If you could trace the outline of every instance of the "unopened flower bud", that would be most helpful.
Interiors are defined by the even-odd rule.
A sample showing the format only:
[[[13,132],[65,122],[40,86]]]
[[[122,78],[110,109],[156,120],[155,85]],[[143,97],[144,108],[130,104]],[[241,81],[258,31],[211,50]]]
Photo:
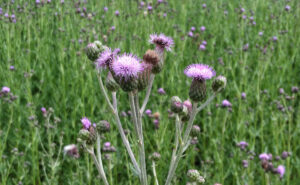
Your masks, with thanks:
[[[223,90],[226,86],[227,81],[226,78],[226,77],[219,75],[221,76],[219,76],[213,81],[212,86],[213,91],[216,92]]]
[[[151,73],[151,66],[149,64],[143,63],[143,67],[144,69],[140,74],[139,72],[138,79],[138,90],[141,91],[143,90],[148,86]]]
[[[97,124],[96,122],[96,127],[97,131],[101,133],[105,133],[110,131],[110,124],[109,122],[105,120],[103,120],[99,121]]]
[[[160,153],[156,152],[153,152],[155,153],[151,154],[149,158],[154,161],[158,161],[161,157]]]
[[[113,77],[111,73],[112,72],[108,72],[108,73],[105,83],[107,89],[112,92],[116,92],[118,90],[119,86],[118,84]]]
[[[193,125],[191,132],[191,136],[194,137],[198,136],[199,135],[201,130],[199,126],[197,125]]]
[[[152,50],[147,50],[147,51],[143,57],[143,59],[144,61],[152,66],[152,73],[156,74],[160,72],[162,70],[162,66],[163,66],[161,62],[160,63],[160,58],[156,51]]]
[[[90,135],[89,131],[85,129],[81,129],[79,132],[79,138],[83,140],[84,141],[88,140]]]
[[[175,113],[180,113],[183,109],[183,105],[181,99],[177,96],[173,96],[171,99],[171,111]]]
[[[190,180],[190,181],[200,183],[204,183],[205,181],[205,180],[200,174],[198,171],[199,170],[191,169],[189,171],[188,169],[187,175]]]
[[[198,102],[202,101],[206,99],[206,85],[205,80],[203,80],[193,79],[190,89],[189,94],[190,99],[194,101],[194,102]]]
[[[184,105],[181,114],[180,112],[182,122],[184,122],[188,121],[190,117],[188,108],[185,106]]]
[[[90,45],[89,43],[85,49],[86,54],[88,58],[92,61],[94,61],[98,58],[100,51],[100,50],[97,46],[96,44],[92,43],[90,43]]]

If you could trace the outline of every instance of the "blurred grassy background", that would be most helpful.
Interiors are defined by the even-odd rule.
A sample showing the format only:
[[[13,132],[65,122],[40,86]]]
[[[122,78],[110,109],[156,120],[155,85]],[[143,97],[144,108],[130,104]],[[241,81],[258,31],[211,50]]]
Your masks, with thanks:
[[[148,155],[155,151],[161,153],[162,158],[157,165],[158,177],[162,185],[167,175],[175,130],[174,123],[168,116],[169,98],[175,94],[187,100],[190,81],[183,73],[184,68],[191,63],[204,63],[213,67],[217,73],[227,77],[228,83],[226,90],[206,109],[197,116],[195,123],[201,127],[199,143],[190,148],[178,167],[176,184],[183,184],[187,182],[186,173],[188,169],[195,168],[201,171],[208,184],[220,183],[224,185],[281,184],[295,185],[299,183],[300,174],[299,121],[299,94],[292,94],[291,87],[300,85],[300,21],[300,2],[296,0],[240,1],[228,1],[168,0],[161,4],[152,1],[153,11],[147,11],[147,4],[141,8],[140,2],[125,0],[103,1],[89,0],[87,3],[67,0],[62,4],[58,1],[36,5],[35,1],[18,0],[13,3],[9,0],[0,2],[2,13],[0,17],[0,87],[7,86],[11,88],[11,92],[18,97],[14,102],[8,103],[0,99],[0,184],[101,184],[91,160],[85,153],[78,160],[65,157],[59,151],[59,146],[76,142],[77,133],[81,127],[80,120],[85,115],[95,122],[104,119],[111,122],[113,131],[104,138],[117,148],[117,152],[111,155],[112,159],[104,162],[105,170],[112,184],[138,184],[138,178],[133,175],[130,167],[125,165],[129,160],[118,133],[99,88],[94,67],[85,55],[83,50],[90,41],[99,40],[111,48],[120,48],[122,52],[130,52],[142,57],[146,50],[153,47],[148,42],[150,33],[163,33],[173,38],[175,43],[174,51],[167,53],[164,71],[156,77],[148,108],[154,112],[159,111],[161,115],[160,128],[156,131],[150,118],[144,118],[145,147]],[[293,153],[288,159],[273,162],[275,166],[281,164],[286,167],[286,174],[280,182],[278,175],[266,174],[261,167],[257,155],[264,152],[280,155],[284,150]],[[52,107],[61,121],[53,128],[46,129],[40,107]],[[249,154],[240,150],[235,144],[243,140],[249,143],[249,150],[255,152],[256,156],[251,161]],[[128,111],[128,99],[124,93],[119,93],[120,100],[120,110]],[[226,98],[232,103],[232,113],[226,109],[216,108],[215,104],[219,104]],[[130,119],[122,118],[125,129],[132,129]],[[199,50],[199,46],[203,40],[207,41],[206,51]],[[159,95],[156,90],[162,86],[165,90],[167,95]],[[193,25],[196,29],[192,38],[187,35]],[[246,159],[249,163],[249,168],[244,168],[241,162]],[[241,92],[248,94],[246,100],[241,99]],[[278,110],[278,103],[284,107],[285,112]],[[148,160],[148,175],[153,176]],[[279,88],[283,88],[286,94],[280,95]],[[204,32],[199,31],[201,26],[207,27]],[[286,4],[291,7],[290,11],[285,10]],[[120,12],[119,16],[114,15],[116,10]],[[256,24],[249,19],[252,15]],[[108,12],[104,11],[104,6],[108,7]],[[10,70],[10,66],[14,66],[16,70]],[[286,96],[290,96],[293,100],[287,100]],[[13,24],[12,13],[16,18]],[[241,13],[241,8],[245,8],[245,12]],[[11,18],[5,18],[7,12]],[[133,144],[134,152],[138,149]],[[275,35],[279,40],[273,41]],[[75,12],[80,8],[80,13]]]

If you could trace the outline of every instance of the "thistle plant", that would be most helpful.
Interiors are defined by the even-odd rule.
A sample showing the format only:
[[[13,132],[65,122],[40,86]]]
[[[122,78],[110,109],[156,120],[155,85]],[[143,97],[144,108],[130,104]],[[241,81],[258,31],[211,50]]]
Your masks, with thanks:
[[[145,185],[149,184],[148,179],[144,141],[142,117],[147,106],[155,76],[162,72],[164,64],[164,56],[166,51],[170,51],[174,44],[173,40],[163,34],[157,35],[153,33],[150,37],[149,42],[155,45],[155,50],[150,49],[146,51],[142,59],[130,53],[118,54],[120,50],[118,49],[113,50],[103,45],[99,41],[89,44],[86,49],[87,57],[95,63],[100,88],[108,105],[109,109],[113,116],[120,135],[134,168],[135,173],[139,176],[140,184]],[[204,109],[226,85],[226,78],[222,76],[217,77],[212,84],[212,94],[207,100],[207,92],[206,81],[212,78],[216,75],[215,71],[207,65],[201,64],[192,64],[186,68],[184,72],[186,76],[192,78],[192,81],[189,92],[189,97],[193,102],[187,101],[182,102],[180,98],[176,96],[171,98],[171,110],[175,116],[176,128],[174,143],[174,147],[166,180],[165,185],[171,184],[173,178],[177,167],[181,158],[191,143],[192,139],[198,135],[200,131],[200,127],[193,125],[197,113]],[[79,131],[79,141],[92,158],[105,185],[109,184],[104,171],[101,154],[101,135],[108,131],[110,127],[106,122],[100,122],[93,125],[88,118],[82,118],[83,129]],[[127,94],[131,112],[131,116],[134,127],[134,132],[138,142],[138,154],[134,154],[129,141],[125,134],[124,129],[119,116],[117,93],[122,93],[121,91]],[[152,162],[152,167],[155,184],[159,184],[156,173],[156,162],[160,157],[159,153],[155,152],[148,157]],[[193,170],[187,175],[193,178],[193,183],[199,183],[204,182],[204,178],[200,176],[198,170]],[[144,99],[140,105],[140,93],[145,90],[146,91]],[[187,122],[186,127],[182,122]],[[96,145],[96,155],[94,149]],[[139,160],[137,162],[137,155]],[[106,77],[105,81],[102,80]]]

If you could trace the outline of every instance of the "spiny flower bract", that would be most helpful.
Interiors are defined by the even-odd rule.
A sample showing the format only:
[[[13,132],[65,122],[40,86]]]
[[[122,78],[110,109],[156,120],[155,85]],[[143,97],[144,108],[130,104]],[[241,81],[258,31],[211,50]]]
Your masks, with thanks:
[[[212,68],[207,65],[203,64],[190,64],[184,71],[185,75],[191,78],[202,80],[210,79],[217,74],[215,72]]]

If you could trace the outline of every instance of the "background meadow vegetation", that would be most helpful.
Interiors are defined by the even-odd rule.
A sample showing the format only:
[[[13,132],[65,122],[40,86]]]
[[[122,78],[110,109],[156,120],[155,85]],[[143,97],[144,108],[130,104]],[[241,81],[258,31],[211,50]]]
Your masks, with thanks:
[[[178,166],[174,184],[186,184],[187,180],[186,173],[188,169],[198,169],[205,178],[207,184],[267,185],[272,184],[300,185],[300,128],[299,93],[292,93],[292,87],[300,86],[300,0],[259,0],[245,1],[179,0],[149,1],[143,6],[137,0],[115,0],[111,1],[87,0],[66,0],[62,3],[56,0],[41,2],[18,0],[0,0],[0,87],[7,86],[18,99],[8,103],[2,96],[0,103],[0,184],[33,184],[101,184],[97,171],[90,157],[81,151],[78,159],[63,155],[63,146],[76,142],[77,134],[81,127],[80,119],[85,116],[94,121],[107,120],[111,123],[112,131],[105,135],[105,141],[110,141],[118,151],[110,155],[111,159],[104,160],[105,171],[111,184],[139,184],[139,180],[132,172],[132,167],[126,164],[130,161],[99,87],[95,69],[84,53],[85,46],[96,39],[112,48],[120,48],[122,52],[130,52],[142,57],[146,50],[153,47],[148,42],[150,33],[163,33],[173,38],[175,43],[173,50],[167,54],[163,72],[156,76],[152,93],[147,108],[160,113],[159,129],[155,129],[152,118],[144,117],[145,146],[148,156],[155,151],[160,153],[162,157],[157,164],[157,174],[161,185],[165,181],[169,166],[175,129],[174,121],[168,117],[169,99],[175,95],[188,100],[188,89],[191,81],[184,75],[183,71],[187,65],[194,63],[204,63],[213,67],[218,74],[226,76],[228,83],[225,91],[215,99],[210,106],[197,115],[195,123],[201,127],[201,133],[198,138],[199,142],[190,148]],[[281,180],[278,174],[265,173],[257,156],[262,153],[272,153],[274,166],[285,165],[286,172]],[[120,110],[129,111],[128,97],[122,93],[118,93]],[[43,118],[41,107],[53,108],[54,112],[50,120]],[[132,130],[133,126],[128,117],[121,118],[126,129]],[[150,184],[154,184],[150,161],[148,159],[147,164]],[[219,107],[225,98],[232,103],[231,109]],[[274,160],[284,151],[292,153],[287,159]],[[249,145],[245,151],[236,146],[241,141],[246,141]],[[208,43],[204,50],[198,48],[204,40]],[[167,94],[161,95],[156,91],[162,87]],[[242,160],[248,160],[248,167],[243,166]],[[191,27],[195,27],[194,35],[189,34]],[[152,3],[152,10],[148,10],[148,3]],[[133,144],[133,149],[136,153],[139,149]],[[242,92],[246,93],[246,99],[241,97]],[[201,31],[201,26],[205,26],[205,31]],[[135,138],[128,134],[130,140]],[[107,13],[103,7],[108,7]],[[114,14],[118,9],[119,15]]]

